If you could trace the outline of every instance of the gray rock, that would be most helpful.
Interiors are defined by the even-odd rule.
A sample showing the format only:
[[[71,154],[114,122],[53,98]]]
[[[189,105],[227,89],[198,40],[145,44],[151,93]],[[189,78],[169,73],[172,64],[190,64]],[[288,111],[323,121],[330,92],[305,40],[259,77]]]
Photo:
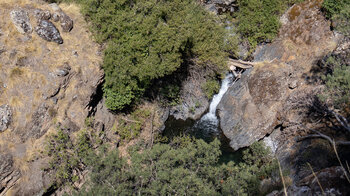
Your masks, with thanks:
[[[275,125],[276,127],[276,118],[278,109],[281,107],[282,101],[286,95],[288,75],[288,68],[283,66],[276,66],[272,64],[267,64],[259,68],[255,68],[255,70],[248,70],[243,73],[241,79],[228,89],[227,93],[223,97],[218,107],[218,112],[220,119],[220,126],[227,138],[230,139],[230,146],[235,150],[249,146],[256,141],[262,139],[267,134],[271,133]]]
[[[63,66],[58,68],[55,73],[57,75],[55,76],[63,77],[68,75],[70,70],[71,70],[70,65],[69,67],[68,63],[65,63]]]
[[[5,131],[7,129],[11,122],[12,118],[12,111],[9,105],[3,105],[1,106],[0,107],[0,132]]]
[[[70,32],[73,28],[73,21],[69,16],[62,12],[60,14],[60,21],[62,29],[65,32]]]
[[[23,34],[27,33],[31,33],[33,30],[31,23],[30,25],[30,20],[28,16],[28,14],[25,10],[21,9],[15,9],[10,12],[10,17],[13,23],[18,31]]]
[[[54,12],[61,12],[62,11],[60,7],[55,3],[53,3],[49,4],[49,5]]]
[[[294,89],[298,87],[298,80],[296,79],[294,80],[293,80],[289,83],[289,87],[290,89]]]
[[[60,17],[58,13],[54,13],[52,16],[52,20],[55,22],[58,22],[60,19]]]
[[[34,12],[34,14],[36,18],[38,21],[43,20],[49,20],[51,17],[51,13],[47,10],[44,11],[40,9],[36,9]]]
[[[20,175],[20,173],[14,168],[13,163],[13,157],[9,154],[0,154],[0,194],[6,194],[6,193],[9,187],[11,187],[12,184],[16,182]]]
[[[63,42],[63,40],[58,30],[55,26],[54,24],[49,21],[45,20],[41,20],[40,22],[39,20],[39,24],[35,29],[36,33],[41,37],[47,41],[52,41],[58,43],[58,44],[62,44]]]

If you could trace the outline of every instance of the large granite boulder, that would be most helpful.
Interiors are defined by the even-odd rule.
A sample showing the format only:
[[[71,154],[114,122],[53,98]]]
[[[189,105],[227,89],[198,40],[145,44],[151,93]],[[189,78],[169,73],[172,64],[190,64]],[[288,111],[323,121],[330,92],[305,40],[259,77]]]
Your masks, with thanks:
[[[30,18],[29,20],[28,14],[25,10],[21,9],[15,9],[10,12],[10,17],[13,23],[18,31],[23,34],[27,33],[31,33],[33,29],[30,23]]]
[[[36,27],[35,28],[36,33],[41,37],[47,41],[52,41],[62,45],[63,41],[63,40],[60,34],[60,33],[53,23],[47,20],[40,20],[38,26]]]
[[[290,69],[286,65],[270,63],[266,63],[258,66],[253,70],[248,70],[242,75],[242,79],[230,88],[224,96],[218,106],[218,112],[220,119],[220,126],[227,138],[230,139],[230,146],[235,150],[244,147],[246,147],[270,133],[277,124],[276,119],[277,111],[281,106],[281,102],[287,94]]]
[[[3,105],[1,106],[0,107],[0,132],[5,131],[8,127],[11,121],[12,115],[12,111],[9,105]]]

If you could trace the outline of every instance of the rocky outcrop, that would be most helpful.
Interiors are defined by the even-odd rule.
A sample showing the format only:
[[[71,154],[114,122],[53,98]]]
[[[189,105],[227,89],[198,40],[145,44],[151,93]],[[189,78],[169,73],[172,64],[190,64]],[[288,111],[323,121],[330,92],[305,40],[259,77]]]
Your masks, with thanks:
[[[20,172],[15,169],[14,166],[13,157],[9,154],[1,154],[0,152],[0,195],[2,195],[2,193],[6,193],[7,190],[12,186],[13,186],[20,176]]]
[[[339,55],[345,65],[349,58],[347,51],[349,45],[346,40],[338,41],[343,37],[330,31],[330,22],[326,20],[320,10],[320,1],[306,1],[289,9],[281,19],[282,25],[278,36],[275,41],[258,47],[254,54],[254,61],[260,63],[242,74],[241,80],[231,87],[223,98],[218,111],[221,122],[221,127],[224,133],[230,140],[230,145],[235,149],[248,146],[254,142],[262,139],[272,150],[281,163],[282,169],[288,171],[292,184],[288,190],[289,195],[316,195],[320,193],[319,187],[313,176],[308,164],[310,164],[318,177],[327,194],[348,195],[348,189],[345,189],[343,172],[336,167],[331,167],[339,164],[332,148],[327,141],[321,139],[305,140],[299,141],[299,137],[307,135],[309,130],[304,127],[306,125],[318,130],[331,132],[327,123],[323,123],[324,113],[315,111],[315,107],[318,103],[317,96],[322,91],[323,85],[320,81],[320,72],[324,71],[322,67],[324,62],[319,63],[322,58],[333,51],[332,55]],[[339,154],[342,160],[348,160],[348,151],[345,147]],[[283,191],[277,191],[268,195],[284,195]],[[334,133],[328,135],[340,136]]]
[[[53,22],[53,13],[57,13],[49,5],[41,1],[22,0],[20,6],[16,0],[10,0],[5,2],[0,1],[0,12],[2,16],[7,17],[8,20],[0,20],[1,33],[7,36],[0,36],[0,49],[4,49],[0,57],[0,64],[1,68],[0,77],[0,155],[4,156],[3,151],[12,159],[6,158],[6,163],[10,163],[13,173],[20,170],[21,176],[19,180],[4,184],[0,173],[0,195],[11,193],[15,195],[36,195],[50,186],[52,175],[42,169],[48,162],[42,153],[46,142],[46,136],[57,131],[59,127],[70,133],[86,128],[85,119],[91,115],[98,114],[96,118],[99,122],[93,127],[101,131],[112,127],[115,119],[113,114],[99,104],[102,98],[101,89],[103,81],[103,72],[100,67],[102,60],[99,44],[93,42],[91,35],[86,28],[87,24],[76,5],[63,6],[59,11],[66,14],[74,23],[74,28],[66,26],[70,33],[57,34],[64,31],[59,22]],[[29,34],[11,33],[17,31],[10,18],[10,10],[16,10],[19,5],[28,15],[28,20],[33,25],[38,21],[37,34]],[[5,158],[0,156],[0,165],[4,162]],[[63,36],[67,42],[62,43]],[[53,41],[60,44],[56,44],[48,41]]]
[[[12,117],[12,111],[9,105],[3,105],[1,106],[0,107],[0,132],[5,131],[8,127],[10,124]]]
[[[13,23],[18,31],[23,34],[27,33],[31,33],[33,29],[29,19],[28,12],[22,9],[15,9],[10,12],[10,16]]]
[[[288,87],[288,78],[290,71],[287,66],[270,63],[258,66],[252,70],[246,71],[238,82],[230,88],[221,101],[218,107],[218,111],[221,121],[220,126],[224,133],[230,140],[230,145],[234,150],[251,145],[254,142],[262,138],[266,135],[271,133],[273,129],[277,124],[276,118],[278,109],[281,107],[281,101],[285,98]]]
[[[58,44],[62,44],[63,42],[63,40],[58,30],[55,26],[54,24],[47,20],[40,20],[38,26],[34,28],[36,32],[39,36],[48,41],[52,41],[58,43]]]
[[[170,108],[170,115],[174,116],[175,119],[180,119],[185,120],[189,118],[196,120],[200,118],[205,112],[209,106],[209,101],[202,89],[202,85],[206,82],[205,75],[205,70],[189,70],[190,74],[182,83],[180,95],[181,100],[179,105],[174,106]]]
[[[284,107],[284,103],[289,94],[295,91],[302,90],[305,86],[306,81],[304,79],[305,75],[309,74],[316,60],[322,57],[335,48],[337,40],[333,35],[329,28],[330,23],[326,21],[319,8],[320,5],[318,1],[309,1],[294,6],[283,16],[284,20],[278,37],[275,42],[261,46],[257,50],[254,55],[256,62],[261,62],[260,65],[254,66],[253,70],[244,73],[241,80],[230,88],[222,100],[218,107],[221,121],[221,127],[225,135],[231,140],[230,144],[235,150],[251,145],[253,142],[261,139],[266,135],[271,133],[277,124],[278,126],[279,110]]]

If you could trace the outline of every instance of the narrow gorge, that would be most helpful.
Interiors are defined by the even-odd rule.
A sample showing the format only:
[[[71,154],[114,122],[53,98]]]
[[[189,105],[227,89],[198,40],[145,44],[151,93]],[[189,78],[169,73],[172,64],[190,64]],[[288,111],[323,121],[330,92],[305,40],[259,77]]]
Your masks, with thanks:
[[[349,181],[350,141],[349,109],[350,101],[350,37],[349,19],[350,4],[349,0],[181,0],[0,0],[0,196],[25,195],[234,195],[264,195],[273,196],[350,195]]]

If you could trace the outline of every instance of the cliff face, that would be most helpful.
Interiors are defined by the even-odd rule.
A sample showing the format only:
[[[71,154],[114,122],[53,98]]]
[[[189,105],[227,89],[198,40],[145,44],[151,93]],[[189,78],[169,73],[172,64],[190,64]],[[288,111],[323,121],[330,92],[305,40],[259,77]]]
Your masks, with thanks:
[[[345,56],[349,49],[348,42],[340,35],[330,30],[330,23],[324,17],[320,10],[321,1],[314,0],[302,3],[291,7],[281,18],[282,26],[278,36],[273,43],[259,46],[254,55],[255,62],[260,62],[251,70],[247,70],[239,81],[230,88],[223,98],[217,109],[221,120],[221,128],[226,136],[230,139],[230,146],[236,150],[250,145],[254,142],[263,139],[273,150],[285,170],[289,171],[293,184],[288,191],[293,195],[316,195],[319,188],[310,181],[311,170],[305,165],[310,162],[317,174],[330,181],[335,176],[342,180],[341,175],[336,172],[337,168],[328,168],[337,165],[333,150],[325,140],[312,140],[297,142],[298,137],[305,135],[307,131],[302,125],[307,125],[316,129],[327,129],[327,125],[317,120],[317,113],[306,108],[312,108],[316,97],[322,89],[322,85],[317,74],[320,71],[317,64],[324,56],[332,52]],[[347,183],[343,181],[338,184],[325,184],[324,190],[337,190],[344,194],[349,192],[341,187]],[[283,195],[283,193],[275,193],[274,195]]]
[[[300,5],[296,5],[289,9],[285,15],[281,18],[283,25],[277,38],[273,43],[260,46],[256,51],[254,55],[255,62],[261,62],[250,71],[246,72],[240,81],[231,87],[219,106],[219,115],[221,119],[221,127],[227,137],[231,139],[231,147],[237,149],[251,145],[253,142],[263,138],[266,134],[270,134],[274,127],[278,124],[277,117],[278,110],[283,107],[285,101],[289,94],[301,91],[309,86],[308,76],[316,61],[333,50],[337,44],[337,39],[330,30],[330,24],[325,19],[320,11],[320,5],[318,1],[309,1]]]
[[[100,67],[102,59],[98,45],[92,41],[92,37],[83,18],[79,12],[79,8],[73,5],[68,6],[64,5],[60,7],[54,4],[50,5],[41,1],[21,0],[7,0],[0,3],[0,95],[0,195],[6,194],[29,195],[40,192],[50,185],[49,175],[44,173],[41,169],[45,162],[45,158],[41,156],[45,135],[56,131],[58,127],[70,131],[76,131],[83,127],[85,119],[94,111],[101,98],[96,96],[96,91],[100,88],[103,81],[103,73]],[[106,118],[109,114],[104,114]]]

